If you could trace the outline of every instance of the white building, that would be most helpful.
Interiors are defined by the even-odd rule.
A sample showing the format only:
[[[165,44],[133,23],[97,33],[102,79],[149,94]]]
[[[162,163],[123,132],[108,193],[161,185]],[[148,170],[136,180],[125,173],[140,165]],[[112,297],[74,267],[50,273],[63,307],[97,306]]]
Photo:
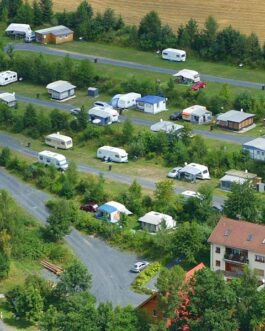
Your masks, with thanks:
[[[75,86],[70,83],[66,81],[58,80],[47,85],[46,87],[48,90],[48,92],[51,96],[51,98],[56,100],[60,101],[75,97],[75,90],[76,86]]]
[[[15,107],[16,105],[16,100],[15,93],[10,93],[6,92],[4,93],[0,93],[0,102],[5,104],[9,107]]]
[[[257,138],[243,144],[243,148],[244,150],[249,152],[250,156],[252,159],[265,162],[265,138],[261,137],[262,138]]]
[[[244,266],[248,266],[252,270],[256,272],[262,282],[265,276],[265,225],[257,224],[239,220],[235,220],[223,217],[219,221],[208,240],[211,245],[210,264],[211,270],[223,273],[225,278],[228,279],[242,275]]]
[[[176,226],[176,222],[171,216],[157,212],[153,211],[150,211],[143,216],[138,219],[138,220],[141,224],[142,229],[143,229],[149,232],[158,232],[161,228],[164,222],[164,226],[168,229],[173,228]]]
[[[188,84],[192,84],[200,81],[200,76],[198,72],[193,70],[185,69],[183,69],[178,72],[174,74],[173,75],[173,76],[176,80],[179,83]]]
[[[167,98],[158,96],[148,95],[137,99],[136,101],[136,105],[138,109],[143,111],[147,113],[156,114],[160,112],[165,111],[167,110],[166,105]]]

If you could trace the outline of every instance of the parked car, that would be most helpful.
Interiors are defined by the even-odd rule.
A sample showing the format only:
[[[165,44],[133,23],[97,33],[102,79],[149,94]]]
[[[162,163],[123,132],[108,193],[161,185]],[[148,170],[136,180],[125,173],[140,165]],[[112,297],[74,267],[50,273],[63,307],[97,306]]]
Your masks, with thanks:
[[[146,268],[149,264],[149,262],[145,261],[138,261],[140,262],[136,262],[130,270],[133,272],[139,273],[141,271]]]
[[[175,112],[170,115],[169,119],[173,121],[180,120],[182,119],[182,113],[180,112]]]
[[[195,198],[199,198],[199,199],[201,198],[201,194],[197,192],[189,190],[188,190],[181,192],[181,195],[185,197],[186,198],[192,198],[190,197]]]
[[[112,108],[112,106],[106,102],[102,101],[95,101],[94,104],[95,108],[97,106],[105,108]]]
[[[167,175],[167,177],[172,178],[176,178],[178,176],[179,170],[181,170],[182,167],[176,167],[172,169]]]
[[[98,207],[98,204],[95,202],[88,202],[90,203],[83,204],[80,206],[80,210],[83,210],[89,212],[96,212]]]
[[[75,116],[79,114],[81,110],[80,108],[74,108],[70,110],[70,113]]]
[[[200,89],[205,88],[207,84],[207,82],[206,82],[198,81],[200,82],[196,82],[192,87],[192,90],[196,91]]]

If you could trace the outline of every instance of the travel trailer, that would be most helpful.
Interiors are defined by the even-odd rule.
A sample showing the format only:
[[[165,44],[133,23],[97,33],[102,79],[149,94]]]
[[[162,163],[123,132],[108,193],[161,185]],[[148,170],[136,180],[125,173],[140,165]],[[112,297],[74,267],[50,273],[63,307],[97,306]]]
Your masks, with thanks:
[[[0,72],[0,85],[2,86],[7,85],[9,84],[17,81],[17,73],[13,71],[2,71],[4,72]]]
[[[141,98],[141,94],[132,92],[131,93],[123,94],[118,94],[113,97],[111,101],[111,106],[112,104],[113,108],[123,109],[130,108],[136,106],[136,100],[140,98]]]
[[[97,149],[97,158],[99,158],[103,160],[116,162],[121,163],[129,162],[128,161],[128,155],[126,151],[124,149],[112,147],[110,146],[104,146]]]
[[[52,165],[59,170],[65,171],[68,167],[68,164],[66,159],[64,155],[45,150],[43,151],[38,153],[38,160],[41,164],[42,163],[47,166],[50,165]]]
[[[57,148],[65,149],[69,149],[73,147],[73,145],[72,138],[68,136],[62,135],[58,132],[49,135],[45,137],[45,144]]]
[[[182,62],[186,61],[186,52],[183,50],[175,49],[171,48],[167,48],[162,51],[162,59],[173,61]]]
[[[202,180],[210,179],[210,176],[209,171],[207,166],[195,163],[191,163],[187,165],[180,169],[178,173],[178,177],[181,179],[184,179],[189,181],[193,181],[197,179],[204,179]]]
[[[119,113],[114,109],[111,106],[107,107],[95,106],[88,111],[89,120],[93,123],[96,124],[104,125],[108,124],[112,124],[114,122],[119,122]]]

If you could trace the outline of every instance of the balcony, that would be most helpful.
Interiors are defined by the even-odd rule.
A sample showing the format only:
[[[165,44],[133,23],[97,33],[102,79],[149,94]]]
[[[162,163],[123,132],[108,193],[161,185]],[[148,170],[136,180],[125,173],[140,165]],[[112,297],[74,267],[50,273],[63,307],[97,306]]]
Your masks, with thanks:
[[[232,262],[238,264],[247,264],[249,263],[248,256],[244,254],[240,254],[236,253],[237,254],[231,253],[225,253],[224,258],[225,261]]]
[[[223,271],[219,270],[215,272],[220,273],[224,276],[224,277],[229,279],[234,278],[238,278],[242,276],[243,275],[243,271]]]

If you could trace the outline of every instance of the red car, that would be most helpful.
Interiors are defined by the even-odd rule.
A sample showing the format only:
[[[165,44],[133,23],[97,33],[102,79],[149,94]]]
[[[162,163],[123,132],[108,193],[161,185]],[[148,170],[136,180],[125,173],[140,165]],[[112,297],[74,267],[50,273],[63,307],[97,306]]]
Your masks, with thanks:
[[[196,82],[192,87],[192,90],[196,91],[202,88],[205,88],[207,84],[207,82],[206,82],[198,81],[200,82]]]
[[[81,205],[80,208],[80,210],[83,210],[89,212],[96,212],[97,208],[98,208],[98,204],[94,202],[89,202],[89,203]]]

